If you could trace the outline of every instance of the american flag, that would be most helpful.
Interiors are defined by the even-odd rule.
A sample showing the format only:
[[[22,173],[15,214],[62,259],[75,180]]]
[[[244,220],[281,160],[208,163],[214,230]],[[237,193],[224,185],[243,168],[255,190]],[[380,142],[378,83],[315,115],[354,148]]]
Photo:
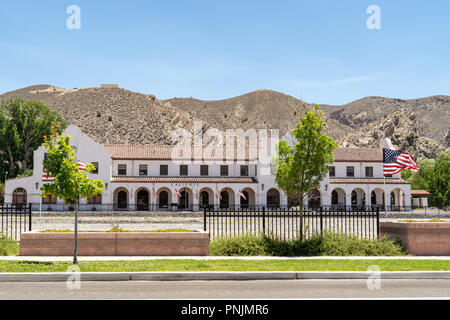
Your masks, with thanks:
[[[400,172],[404,169],[408,169],[410,170],[417,171],[419,168],[415,162],[414,158],[407,152],[403,152],[396,150],[387,149],[383,149],[383,166],[384,176],[391,176]]]
[[[246,199],[246,198],[244,194],[239,190],[238,193],[245,201]]]
[[[154,188],[153,189],[153,195],[155,199],[157,198],[157,194]]]
[[[42,178],[42,182],[52,182],[54,181],[54,177],[44,169],[43,171]],[[77,162],[78,166],[78,169],[81,171],[85,171],[86,169],[86,164],[79,162]]]
[[[219,199],[222,200],[222,197],[219,190],[217,193]]]
[[[196,194],[196,198],[198,201],[199,197],[199,193],[197,189]]]
[[[175,189],[175,194],[179,197],[181,197],[182,196],[180,192],[177,191],[179,190]]]

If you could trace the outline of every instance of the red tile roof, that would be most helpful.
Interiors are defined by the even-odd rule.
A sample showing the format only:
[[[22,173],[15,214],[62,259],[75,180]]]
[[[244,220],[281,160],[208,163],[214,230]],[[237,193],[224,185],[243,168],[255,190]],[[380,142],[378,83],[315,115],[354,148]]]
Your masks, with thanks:
[[[157,176],[159,177],[151,176],[114,176],[111,180],[112,183],[170,183],[257,183],[256,180],[250,177],[186,177],[165,177]]]
[[[130,160],[138,159],[141,160],[179,160],[183,159],[190,160],[213,160],[217,161],[228,160],[242,160],[249,161],[258,159],[258,152],[257,148],[233,147],[225,147],[203,148],[187,147],[183,150],[182,147],[170,145],[104,145],[111,154],[113,159]],[[333,152],[335,162],[382,162],[382,149],[378,148],[337,148]]]
[[[383,162],[383,153],[381,148],[338,148],[333,151],[334,159],[335,162]]]
[[[330,178],[330,184],[384,184],[386,181],[386,184],[408,184],[410,183],[402,179],[398,179],[368,178]]]
[[[411,190],[411,196],[428,196],[431,194],[428,191],[424,190]]]
[[[230,160],[242,160],[249,161],[257,159],[257,152],[256,148],[235,147],[225,147],[203,148],[189,147],[183,148],[179,146],[165,145],[104,145],[110,153],[113,159],[130,160],[138,159],[141,160],[197,160],[211,160],[215,161]]]

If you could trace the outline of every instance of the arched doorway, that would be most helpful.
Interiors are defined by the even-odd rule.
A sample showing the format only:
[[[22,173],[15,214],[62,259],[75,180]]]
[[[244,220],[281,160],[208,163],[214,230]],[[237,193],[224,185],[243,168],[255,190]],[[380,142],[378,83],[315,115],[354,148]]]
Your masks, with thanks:
[[[189,209],[189,205],[190,201],[189,192],[186,190],[182,190],[180,193],[181,196],[179,196],[178,208],[182,210],[186,210]]]
[[[357,209],[361,209],[365,208],[365,193],[363,189],[359,188],[356,188],[352,191],[351,196],[351,204],[352,208]]]
[[[346,204],[346,194],[344,190],[344,189],[338,187],[334,189],[331,194],[331,199],[332,207],[337,208],[341,208],[339,209],[345,208]]]
[[[167,191],[163,190],[162,192],[161,190],[158,196],[158,202],[159,208],[163,209],[167,209],[169,206],[169,195]]]
[[[240,195],[240,204],[241,208],[249,208],[249,193],[246,191],[241,191],[242,195]],[[241,196],[243,195],[244,197]]]
[[[230,203],[229,198],[229,193],[225,190],[221,192],[220,193],[220,208],[229,208]]]
[[[209,195],[207,191],[202,191],[200,194],[200,200],[199,198],[200,208],[210,207],[209,206]]]
[[[308,204],[309,208],[319,208],[321,205],[321,195],[319,190],[315,189],[313,189],[309,194],[309,199]]]
[[[137,196],[137,210],[140,211],[145,211],[149,210],[149,193],[146,189],[142,189],[138,191]]]
[[[18,188],[13,191],[13,195],[12,204],[18,206],[26,206],[27,202],[27,193],[25,189],[21,188]]]
[[[375,191],[372,191],[371,194],[371,206],[374,207],[377,205],[376,196],[376,195]]]
[[[117,197],[117,208],[120,209],[127,209],[128,205],[128,195],[126,191],[121,190],[121,191],[118,192]]]
[[[267,207],[272,208],[276,208],[280,206],[280,194],[278,190],[273,188],[267,191]]]
[[[214,193],[212,189],[206,187],[201,189],[200,188],[199,200],[199,204],[200,208],[213,208],[214,206]]]

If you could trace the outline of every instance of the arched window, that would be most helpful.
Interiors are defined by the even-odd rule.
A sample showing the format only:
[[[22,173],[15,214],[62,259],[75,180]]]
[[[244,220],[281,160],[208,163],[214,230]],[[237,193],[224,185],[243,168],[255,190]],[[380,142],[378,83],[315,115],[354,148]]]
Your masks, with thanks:
[[[27,204],[27,193],[25,189],[21,188],[18,188],[14,190],[13,195],[12,204],[15,205],[19,206],[23,206]]]
[[[168,192],[163,190],[163,191],[160,192],[158,197],[159,199],[159,208],[168,208],[169,203],[169,199]]]
[[[280,205],[280,194],[278,190],[273,188],[267,192],[267,207],[279,207]]]

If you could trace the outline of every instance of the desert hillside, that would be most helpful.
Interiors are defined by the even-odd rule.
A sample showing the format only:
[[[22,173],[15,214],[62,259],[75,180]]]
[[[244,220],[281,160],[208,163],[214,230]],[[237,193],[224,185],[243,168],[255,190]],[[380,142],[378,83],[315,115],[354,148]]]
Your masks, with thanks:
[[[101,143],[118,144],[122,143],[135,144],[171,144],[170,134],[172,129],[183,128],[192,130],[193,120],[203,120],[203,131],[207,128],[228,129],[247,128],[278,128],[283,135],[288,130],[294,128],[300,118],[311,105],[294,97],[271,90],[259,90],[228,99],[208,101],[189,98],[175,98],[167,100],[159,100],[153,95],[134,92],[116,87],[100,87],[73,89],[69,90],[49,85],[37,85],[5,93],[0,96],[0,100],[19,98],[26,100],[38,100],[60,113],[67,122],[80,126],[82,130]],[[326,132],[340,142],[341,146],[352,147],[362,146],[377,147],[380,138],[389,137],[400,148],[411,152],[418,158],[431,158],[450,147],[450,96],[434,96],[425,98],[405,100],[377,97],[368,97],[340,106],[322,105],[327,125]]]

